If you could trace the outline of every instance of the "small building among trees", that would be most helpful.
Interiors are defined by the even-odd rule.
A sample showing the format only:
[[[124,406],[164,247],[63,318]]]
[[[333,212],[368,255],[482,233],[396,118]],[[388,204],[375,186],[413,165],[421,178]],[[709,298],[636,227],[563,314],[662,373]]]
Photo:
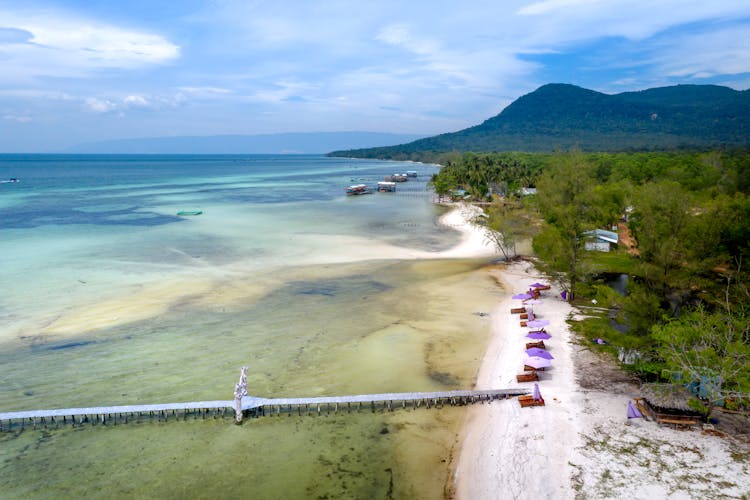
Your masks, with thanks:
[[[585,249],[591,251],[595,251],[608,252],[618,245],[619,238],[618,233],[611,231],[600,229],[594,229],[594,230],[583,232],[586,238]]]

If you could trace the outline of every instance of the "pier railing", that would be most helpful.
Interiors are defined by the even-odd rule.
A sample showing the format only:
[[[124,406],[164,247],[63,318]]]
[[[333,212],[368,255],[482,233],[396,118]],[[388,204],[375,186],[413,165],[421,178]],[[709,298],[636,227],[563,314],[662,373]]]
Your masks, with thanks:
[[[488,402],[498,399],[504,399],[530,393],[526,389],[518,388],[487,390],[470,390],[369,394],[342,396],[329,396],[305,398],[264,398],[247,395],[247,367],[242,367],[239,381],[235,386],[234,399],[197,402],[74,408],[5,412],[0,412],[0,431],[7,431],[21,427],[57,427],[62,424],[78,425],[87,424],[115,425],[154,418],[163,421],[197,418],[223,418],[233,415],[236,423],[241,423],[245,416],[256,417],[286,413],[291,416],[295,411],[299,415],[360,411],[368,408],[373,412],[379,409],[391,411],[398,408],[437,408],[447,405],[463,405]]]

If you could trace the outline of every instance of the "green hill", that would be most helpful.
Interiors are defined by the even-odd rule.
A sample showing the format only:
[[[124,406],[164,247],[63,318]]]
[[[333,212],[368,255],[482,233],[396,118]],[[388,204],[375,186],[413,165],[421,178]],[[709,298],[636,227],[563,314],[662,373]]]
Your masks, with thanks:
[[[750,90],[738,91],[717,85],[682,85],[609,95],[568,84],[547,84],[513,102],[500,113],[479,125],[456,132],[443,134],[396,146],[335,152],[330,155],[403,159],[418,153],[460,151],[512,151],[545,152],[576,147],[586,151],[630,151],[634,150],[697,149],[750,145]]]

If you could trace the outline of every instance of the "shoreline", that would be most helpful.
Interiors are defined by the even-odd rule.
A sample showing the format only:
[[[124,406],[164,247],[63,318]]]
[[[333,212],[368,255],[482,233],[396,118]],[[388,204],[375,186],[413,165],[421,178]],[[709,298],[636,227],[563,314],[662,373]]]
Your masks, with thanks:
[[[458,499],[498,498],[499,493],[510,498],[568,498],[573,496],[569,481],[568,465],[570,453],[578,444],[573,414],[576,410],[573,397],[574,383],[568,331],[565,322],[571,307],[559,297],[558,289],[554,287],[542,293],[542,303],[533,307],[537,317],[551,321],[545,328],[553,337],[544,343],[554,358],[552,368],[539,372],[539,386],[546,403],[544,407],[521,408],[516,400],[469,409],[459,442],[459,449],[452,480],[451,490]],[[492,334],[478,373],[476,387],[522,387],[532,390],[533,382],[517,383],[515,376],[522,371],[527,328],[520,326],[519,316],[510,313],[510,308],[520,306],[520,301],[512,299],[512,294],[523,292],[533,282],[544,279],[529,262],[518,261],[495,273],[507,293],[492,311]]]
[[[639,394],[639,388],[607,360],[603,361],[576,338],[566,320],[580,318],[575,308],[560,298],[559,291],[554,285],[542,293],[541,304],[533,306],[537,317],[551,321],[545,328],[552,336],[544,345],[554,357],[551,368],[539,373],[539,387],[546,406],[523,408],[515,400],[469,407],[458,438],[447,488],[448,497],[458,499],[535,498],[599,498],[607,496],[636,499],[706,497],[743,498],[750,490],[750,456],[747,444],[713,434],[660,427],[653,421],[628,422],[626,415],[628,401]],[[517,383],[515,375],[522,372],[527,328],[521,328],[518,315],[510,314],[511,307],[519,307],[520,301],[511,299],[513,294],[523,292],[532,282],[546,280],[530,262],[519,261],[489,272],[504,286],[505,295],[492,311],[492,332],[478,372],[475,388],[510,387],[533,388],[533,383]],[[598,377],[593,390],[585,377]],[[619,376],[602,376],[605,369],[614,370]],[[593,368],[598,363],[606,368]]]

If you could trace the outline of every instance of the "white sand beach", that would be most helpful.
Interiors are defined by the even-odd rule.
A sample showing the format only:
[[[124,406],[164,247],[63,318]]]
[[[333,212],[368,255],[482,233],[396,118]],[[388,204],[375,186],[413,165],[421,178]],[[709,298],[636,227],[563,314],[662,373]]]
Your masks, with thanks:
[[[705,434],[698,430],[684,431],[658,427],[656,423],[638,420],[627,426],[626,411],[628,400],[638,395],[636,386],[629,383],[617,383],[602,390],[583,389],[578,380],[588,356],[595,357],[586,346],[575,341],[565,321],[574,313],[573,308],[559,297],[559,289],[543,291],[542,303],[533,307],[537,317],[551,321],[545,328],[553,337],[544,343],[554,357],[552,368],[540,373],[539,387],[546,406],[521,408],[517,400],[470,406],[456,461],[452,496],[459,499],[616,498],[746,498],[750,490],[750,457],[747,446],[728,437]],[[522,373],[527,328],[521,328],[518,316],[509,312],[521,302],[510,297],[527,289],[531,283],[544,279],[529,262],[517,262],[496,273],[496,277],[506,288],[506,297],[499,302],[492,314],[493,333],[478,375],[476,388],[525,387],[531,391],[533,383],[516,383],[516,373]]]

